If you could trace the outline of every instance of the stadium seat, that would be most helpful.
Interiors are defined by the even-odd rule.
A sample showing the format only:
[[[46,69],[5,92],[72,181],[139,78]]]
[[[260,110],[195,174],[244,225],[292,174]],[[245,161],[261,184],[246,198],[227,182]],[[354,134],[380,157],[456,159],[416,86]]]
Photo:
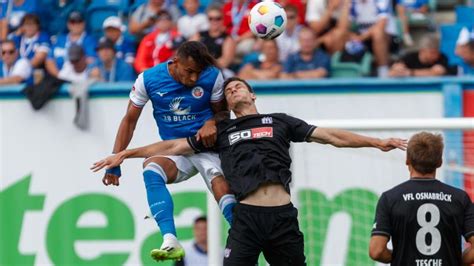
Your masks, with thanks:
[[[459,24],[445,24],[440,26],[441,39],[440,48],[441,52],[447,56],[450,65],[455,65],[461,63],[462,59],[455,55],[456,44],[458,37],[459,33],[464,26],[465,25]]]
[[[435,21],[434,20],[433,15],[436,10],[436,0],[429,0],[428,4],[429,12],[428,14],[423,16],[415,15],[409,15],[409,24],[410,26],[421,27],[430,27],[436,25]]]
[[[342,52],[336,52],[331,59],[331,77],[337,78],[358,77],[366,76],[370,75],[372,57],[371,53],[367,52],[364,55],[360,63],[352,62],[341,62],[341,58]]]
[[[474,26],[474,7],[464,6],[456,6],[455,10],[456,16],[456,23],[458,24],[462,24],[466,26]]]
[[[120,16],[123,10],[121,9],[124,7],[123,0],[94,0],[91,4],[87,9],[87,18],[88,32],[93,35],[98,40],[103,34],[102,26],[103,22],[107,17],[112,16]]]
[[[198,12],[203,13],[205,13],[206,10],[209,5],[212,1],[213,0],[199,0],[200,5],[199,6]],[[177,2],[179,10],[182,14],[186,14],[186,12],[183,5],[185,0],[177,0]]]

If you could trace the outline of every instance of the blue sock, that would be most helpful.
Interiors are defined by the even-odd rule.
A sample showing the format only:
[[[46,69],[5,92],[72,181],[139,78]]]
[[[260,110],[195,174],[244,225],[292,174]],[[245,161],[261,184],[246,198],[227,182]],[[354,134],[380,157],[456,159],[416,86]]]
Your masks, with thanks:
[[[170,194],[166,186],[167,177],[161,166],[155,163],[150,163],[145,168],[143,173],[145,186],[146,187],[148,203],[153,217],[157,223],[163,236],[168,233],[176,236],[176,230],[174,222],[173,213],[174,205]]]
[[[232,194],[224,194],[219,201],[219,207],[225,218],[229,224],[230,225],[232,225],[233,215],[233,209],[236,203],[236,200],[234,195]]]

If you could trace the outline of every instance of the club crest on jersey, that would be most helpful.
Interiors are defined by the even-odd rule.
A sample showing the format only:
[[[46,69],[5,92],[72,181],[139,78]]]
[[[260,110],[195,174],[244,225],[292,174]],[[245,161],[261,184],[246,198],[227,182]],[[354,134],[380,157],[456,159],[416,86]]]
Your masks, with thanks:
[[[192,89],[192,96],[197,99],[201,98],[204,94],[204,91],[202,87],[197,86]]]
[[[272,117],[263,117],[262,120],[262,124],[272,124],[273,122]]]
[[[273,128],[271,127],[259,127],[261,128],[256,128],[239,131],[229,134],[228,138],[229,140],[229,144],[231,145],[242,140],[255,139],[268,137],[266,138],[272,138],[273,136]]]

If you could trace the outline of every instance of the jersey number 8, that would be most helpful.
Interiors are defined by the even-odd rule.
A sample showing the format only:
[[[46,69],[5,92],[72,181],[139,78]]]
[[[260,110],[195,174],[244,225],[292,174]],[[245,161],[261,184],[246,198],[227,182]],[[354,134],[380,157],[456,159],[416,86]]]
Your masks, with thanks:
[[[417,221],[421,228],[417,231],[416,236],[416,246],[418,250],[421,254],[429,256],[434,254],[438,252],[441,246],[441,236],[440,232],[436,227],[440,221],[440,212],[437,206],[431,203],[425,203],[418,208],[417,215]],[[431,244],[427,244],[427,240],[426,237],[429,233],[431,237]],[[428,212],[430,215],[430,219],[431,220],[427,221],[427,216]]]

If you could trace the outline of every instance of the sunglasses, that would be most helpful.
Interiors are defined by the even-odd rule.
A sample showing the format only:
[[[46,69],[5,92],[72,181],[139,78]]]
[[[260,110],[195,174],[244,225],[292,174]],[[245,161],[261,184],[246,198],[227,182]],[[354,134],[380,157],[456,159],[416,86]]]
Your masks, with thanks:
[[[3,50],[2,53],[2,55],[6,55],[7,54],[11,55],[15,53],[15,50]]]
[[[291,15],[286,17],[289,19],[294,19],[298,16],[294,15]]]
[[[79,24],[85,22],[82,20],[69,20],[68,22],[72,24]]]
[[[210,21],[218,21],[222,20],[222,17],[221,16],[213,17],[209,16],[208,19]]]

